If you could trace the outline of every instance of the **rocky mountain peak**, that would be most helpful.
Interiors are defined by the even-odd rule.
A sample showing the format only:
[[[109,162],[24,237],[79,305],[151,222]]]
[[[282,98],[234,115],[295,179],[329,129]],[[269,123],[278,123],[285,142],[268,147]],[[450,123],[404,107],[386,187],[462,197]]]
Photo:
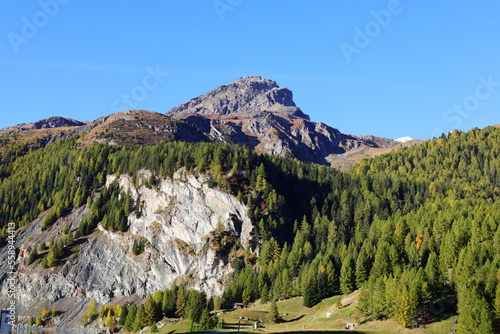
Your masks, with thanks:
[[[77,126],[81,126],[85,125],[85,123],[73,119],[56,116],[57,117],[52,117],[32,123],[33,128],[37,129],[48,128],[69,127]]]
[[[293,100],[293,94],[289,89],[279,87],[275,81],[264,79],[259,76],[250,76],[241,78],[227,85],[223,85],[201,96],[197,97],[170,110],[167,115],[177,118],[183,118],[193,115],[250,115],[260,113],[264,111],[275,112],[283,112],[297,117],[309,119],[295,104]]]
[[[18,125],[2,129],[0,129],[0,133],[18,132],[30,130],[49,129],[61,128],[70,127],[77,127],[82,126],[86,124],[85,122],[81,122],[70,118],[66,118],[58,116],[54,116],[56,117],[52,117],[27,124],[25,123],[18,124]]]

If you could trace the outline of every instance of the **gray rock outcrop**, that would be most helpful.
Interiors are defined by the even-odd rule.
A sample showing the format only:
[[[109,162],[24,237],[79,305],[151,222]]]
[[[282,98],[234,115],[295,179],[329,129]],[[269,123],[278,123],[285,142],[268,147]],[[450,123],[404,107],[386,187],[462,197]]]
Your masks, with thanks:
[[[210,246],[210,233],[219,228],[235,238],[239,238],[243,246],[249,249],[253,226],[247,215],[247,208],[232,195],[206,186],[204,175],[189,175],[182,168],[170,179],[159,180],[158,186],[146,187],[140,180],[149,180],[151,172],[143,171],[136,185],[128,175],[108,176],[107,184],[116,181],[124,191],[129,192],[140,204],[140,215],[133,213],[128,217],[130,231],[125,233],[105,230],[99,225],[98,230],[89,236],[78,240],[79,246],[78,254],[67,259],[60,265],[46,270],[38,264],[28,265],[24,264],[32,247],[59,238],[65,224],[70,224],[72,230],[76,229],[89,210],[83,207],[60,219],[47,231],[40,232],[41,217],[19,233],[16,240],[16,246],[19,252],[15,277],[18,288],[16,298],[20,315],[35,316],[42,304],[57,305],[58,309],[71,315],[62,319],[63,326],[85,309],[86,304],[91,298],[102,304],[118,300],[140,300],[150,293],[167,288],[176,282],[204,291],[209,295],[216,296],[222,294],[225,281],[230,277],[232,271],[228,253],[217,250]],[[143,254],[133,255],[132,248],[134,241],[141,238],[147,240]],[[6,274],[0,277],[0,306],[8,302],[5,280]],[[0,264],[5,267],[7,254],[1,253]],[[0,272],[7,273],[6,268],[1,267]]]
[[[293,94],[288,88],[280,88],[275,81],[264,79],[258,76],[242,77],[231,84],[221,86],[204,95],[197,97],[170,110],[167,115],[177,118],[183,118],[192,114],[203,115],[249,115],[258,113],[265,111],[286,112],[298,117],[309,119],[295,104],[293,100]]]
[[[303,161],[329,165],[332,155],[340,155],[352,150],[357,150],[363,147],[385,148],[397,145],[395,141],[388,139],[369,136],[353,136],[343,134],[338,130],[322,123],[315,123],[294,104],[292,92],[286,88],[280,88],[275,81],[253,76],[239,79],[230,84],[218,87],[208,93],[193,99],[174,108],[167,112],[169,116],[183,120],[197,126],[204,135],[212,141],[225,143],[246,145],[258,152],[286,157],[294,157]]]

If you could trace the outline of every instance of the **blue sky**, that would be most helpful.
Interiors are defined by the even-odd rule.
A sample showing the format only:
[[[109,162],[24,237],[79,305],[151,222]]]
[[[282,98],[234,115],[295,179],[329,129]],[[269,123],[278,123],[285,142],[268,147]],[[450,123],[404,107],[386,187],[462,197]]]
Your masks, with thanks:
[[[102,1],[98,2],[75,0],[5,1],[0,6],[0,93],[1,109],[0,128],[53,116],[71,117],[80,120],[90,120],[130,107],[162,112],[214,88],[248,75],[257,75],[274,80],[293,91],[296,104],[316,122],[323,122],[345,133],[370,134],[392,138],[407,136],[424,139],[457,128],[465,130],[500,123],[500,3],[496,1],[462,1],[384,0],[362,1],[343,0],[325,1],[199,0]]]

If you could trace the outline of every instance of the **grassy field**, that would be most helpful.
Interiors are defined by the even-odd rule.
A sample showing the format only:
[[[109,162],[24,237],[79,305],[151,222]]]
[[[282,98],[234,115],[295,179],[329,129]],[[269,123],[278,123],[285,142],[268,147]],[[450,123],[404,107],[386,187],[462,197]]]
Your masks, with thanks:
[[[278,310],[283,320],[277,324],[273,324],[266,321],[270,308],[270,303],[262,305],[258,303],[246,309],[229,311],[219,315],[219,319],[223,322],[223,329],[217,330],[223,332],[236,332],[239,326],[241,333],[347,333],[370,334],[444,334],[456,328],[456,317],[452,317],[443,321],[428,325],[427,328],[411,329],[401,328],[394,320],[380,321],[371,321],[361,324],[354,330],[345,330],[346,322],[356,322],[360,320],[355,318],[356,304],[359,293],[355,292],[347,296],[335,296],[324,300],[312,308],[303,307],[303,297],[298,297],[278,302]],[[189,328],[187,321],[181,321],[176,324],[161,327],[158,333],[187,333]],[[258,330],[253,329],[256,321],[260,326]],[[339,299],[341,299],[342,307],[337,307]]]

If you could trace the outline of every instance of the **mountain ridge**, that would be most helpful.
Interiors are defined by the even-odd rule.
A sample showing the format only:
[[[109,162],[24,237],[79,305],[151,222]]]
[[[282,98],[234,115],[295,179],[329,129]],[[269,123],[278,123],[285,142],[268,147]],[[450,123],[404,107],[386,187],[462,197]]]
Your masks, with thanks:
[[[368,135],[353,135],[345,134],[327,124],[312,122],[309,116],[296,106],[291,90],[279,86],[275,81],[256,76],[241,77],[230,84],[220,86],[171,109],[164,114],[142,110],[129,110],[100,117],[92,122],[83,122],[61,117],[53,117],[28,124],[22,124],[0,130],[0,136],[4,143],[19,135],[20,141],[37,140],[41,146],[78,134],[83,144],[102,143],[114,145],[152,145],[161,141],[212,142],[246,145],[260,154],[268,154],[286,157],[294,157],[302,161],[316,163],[342,169],[346,169],[363,157],[371,157],[385,153],[397,147],[412,145],[416,142],[401,143],[396,140]]]

